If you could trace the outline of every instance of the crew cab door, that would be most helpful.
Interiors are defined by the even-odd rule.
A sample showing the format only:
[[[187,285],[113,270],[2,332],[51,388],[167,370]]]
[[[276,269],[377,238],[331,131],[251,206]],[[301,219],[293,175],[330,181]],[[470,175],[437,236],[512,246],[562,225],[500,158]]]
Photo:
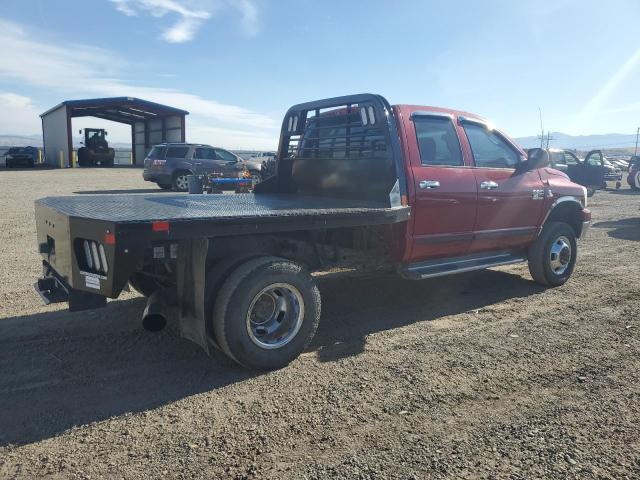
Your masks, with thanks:
[[[440,257],[462,256],[467,252],[471,243],[472,233],[476,212],[476,190],[473,169],[465,163],[456,126],[451,116],[437,112],[412,112],[411,121],[405,123],[409,153],[413,192],[412,205],[413,228],[411,261],[418,261]]]
[[[545,187],[537,170],[522,171],[515,168],[524,160],[522,153],[500,133],[480,123],[463,121],[462,123],[475,163],[474,173],[478,194],[476,219],[473,231],[473,239],[470,250],[474,253],[492,250],[517,248],[527,245],[536,235],[542,213],[544,200],[546,193]]]

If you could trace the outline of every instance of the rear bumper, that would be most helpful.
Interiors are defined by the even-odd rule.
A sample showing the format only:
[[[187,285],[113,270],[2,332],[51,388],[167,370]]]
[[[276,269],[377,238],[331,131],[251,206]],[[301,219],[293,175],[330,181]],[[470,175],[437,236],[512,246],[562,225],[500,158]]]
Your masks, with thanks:
[[[40,296],[45,304],[68,302],[69,311],[77,311],[99,308],[106,306],[106,297],[99,295],[74,289],[68,285],[62,277],[45,261],[43,261],[43,277],[38,279],[34,286],[35,290]]]
[[[163,184],[170,185],[172,182],[171,174],[165,173],[146,171],[146,169],[143,173],[143,179],[146,181],[154,182],[159,184]]]

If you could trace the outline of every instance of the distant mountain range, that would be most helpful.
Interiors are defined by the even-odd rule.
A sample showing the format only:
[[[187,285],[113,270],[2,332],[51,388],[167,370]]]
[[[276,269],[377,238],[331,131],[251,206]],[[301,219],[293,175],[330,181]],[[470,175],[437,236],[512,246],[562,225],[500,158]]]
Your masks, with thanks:
[[[632,134],[619,134],[615,133],[611,134],[589,135],[574,136],[554,131],[551,135],[550,147],[555,147],[568,149],[587,150],[600,148],[607,149],[629,149],[635,147],[636,136]],[[29,145],[37,147],[42,147],[42,135],[38,134],[21,136],[17,135],[0,135],[0,146],[25,146]],[[540,139],[536,136],[529,136],[515,139],[522,148],[532,148],[540,146]],[[112,143],[111,146],[115,148],[130,148],[130,144],[126,143]],[[81,140],[79,137],[74,139],[74,146],[78,147]]]
[[[552,132],[549,146],[558,148],[584,150],[597,149],[613,149],[634,148],[637,135],[621,134],[614,133],[612,134],[588,135],[575,136],[569,135],[559,132]],[[537,136],[528,136],[514,139],[523,149],[540,147],[540,138]]]
[[[36,134],[32,135],[0,135],[0,146],[24,146],[43,147],[43,139],[41,134]],[[114,148],[121,148],[130,149],[131,147],[130,143],[120,143],[116,142],[112,143],[110,141],[109,145]],[[80,142],[83,141],[81,137],[73,137],[73,143],[75,148],[81,147]]]

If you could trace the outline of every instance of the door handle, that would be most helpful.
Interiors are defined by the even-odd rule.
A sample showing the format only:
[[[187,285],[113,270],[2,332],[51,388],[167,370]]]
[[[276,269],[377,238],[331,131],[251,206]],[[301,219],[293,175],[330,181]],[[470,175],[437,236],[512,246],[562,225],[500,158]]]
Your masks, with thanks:
[[[493,190],[498,188],[499,184],[493,181],[485,181],[480,183],[480,188],[483,189],[489,190]]]
[[[435,180],[424,180],[419,182],[419,185],[420,189],[435,189],[439,187],[440,187],[440,182]]]

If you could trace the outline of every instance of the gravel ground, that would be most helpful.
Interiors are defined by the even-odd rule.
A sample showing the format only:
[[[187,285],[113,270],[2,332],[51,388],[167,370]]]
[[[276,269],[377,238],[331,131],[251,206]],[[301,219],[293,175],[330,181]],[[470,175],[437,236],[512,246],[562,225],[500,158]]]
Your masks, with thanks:
[[[116,169],[63,171],[0,171],[0,245],[0,478],[232,478],[305,479],[542,478],[619,479],[640,478],[640,320],[638,316],[638,242],[640,238],[640,197],[627,190],[597,193],[591,202],[595,225],[581,244],[577,268],[569,284],[548,291],[532,283],[525,264],[416,283],[385,277],[328,276],[318,279],[323,297],[323,320],[311,348],[285,370],[257,375],[243,370],[221,357],[209,357],[169,329],[157,334],[144,333],[139,322],[145,301],[131,292],[99,311],[68,313],[59,306],[44,307],[31,287],[39,272],[32,201],[46,195],[122,189],[148,190],[138,170]]]

